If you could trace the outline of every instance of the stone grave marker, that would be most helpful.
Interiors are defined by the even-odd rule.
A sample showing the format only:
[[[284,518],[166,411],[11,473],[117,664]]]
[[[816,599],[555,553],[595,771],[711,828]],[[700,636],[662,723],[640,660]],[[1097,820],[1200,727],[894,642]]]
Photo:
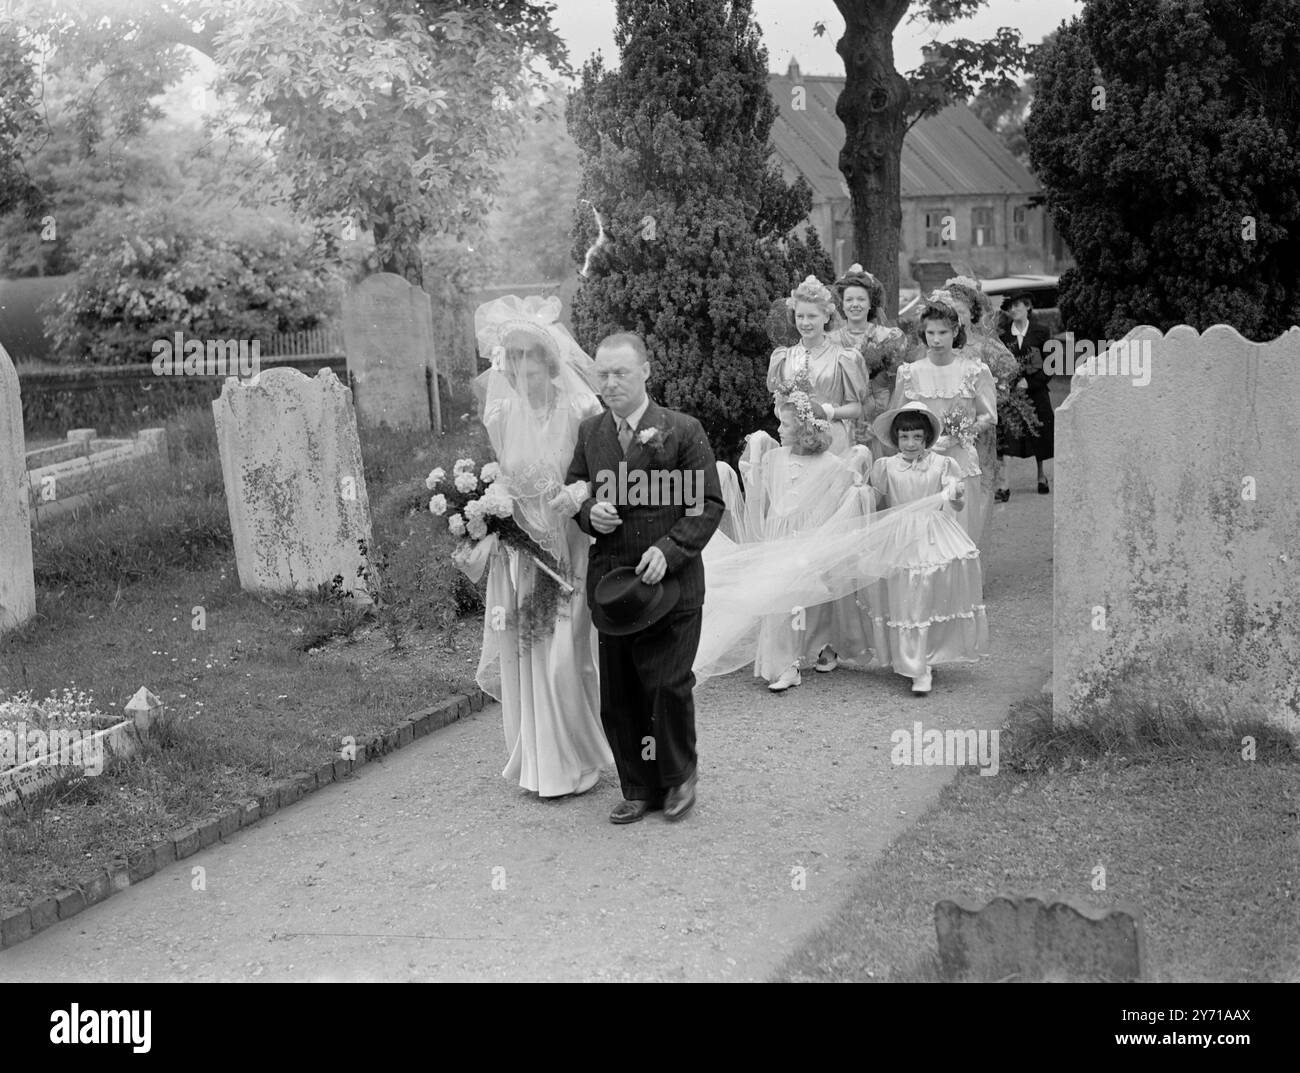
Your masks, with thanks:
[[[370,599],[356,572],[363,562],[357,541],[371,542],[371,522],[351,392],[326,368],[311,379],[291,368],[272,368],[253,381],[227,378],[220,397],[212,403],[241,588],[251,592],[310,592],[341,574],[344,591]]]
[[[427,372],[437,373],[433,343],[432,305],[430,295],[394,273],[380,273],[367,278],[346,293],[343,304],[343,324],[348,372],[355,386],[357,418],[364,426],[388,425],[392,427],[441,431],[441,409],[435,374],[432,378],[432,400]]]
[[[29,479],[27,474],[24,429],[17,371],[5,350],[0,344],[0,632],[22,625],[36,612],[29,509]]]
[[[1225,664],[1250,670],[1247,682],[1223,684],[1223,700],[1241,712],[1300,730],[1300,519],[1300,498],[1293,483],[1300,424],[1300,327],[1266,343],[1250,343],[1229,326],[1216,325],[1201,333],[1183,325],[1164,333],[1147,325],[1134,329],[1087,364],[1076,365],[1069,396],[1055,414],[1053,706],[1057,718],[1076,722],[1089,708],[1106,704],[1117,680],[1130,671],[1162,666],[1160,653],[1169,651],[1170,688],[1187,688],[1176,669],[1204,662],[1195,653],[1216,654]],[[1063,370],[1088,355],[1074,351]]]
[[[1063,898],[1050,900],[1032,895],[997,896],[983,906],[960,897],[937,901],[934,913],[940,964],[945,979],[956,981],[1117,982],[1145,979],[1145,944],[1140,913],[1127,905],[1098,911]]]

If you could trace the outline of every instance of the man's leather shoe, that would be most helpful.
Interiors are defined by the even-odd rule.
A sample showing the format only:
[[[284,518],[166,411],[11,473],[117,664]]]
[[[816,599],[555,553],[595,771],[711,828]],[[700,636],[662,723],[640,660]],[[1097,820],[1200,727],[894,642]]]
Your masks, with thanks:
[[[673,821],[680,819],[695,804],[695,792],[698,774],[694,773],[684,783],[667,791],[664,803],[664,815],[666,820]]]
[[[623,800],[615,805],[610,814],[610,822],[617,824],[627,824],[641,820],[649,809],[652,803],[645,800]]]

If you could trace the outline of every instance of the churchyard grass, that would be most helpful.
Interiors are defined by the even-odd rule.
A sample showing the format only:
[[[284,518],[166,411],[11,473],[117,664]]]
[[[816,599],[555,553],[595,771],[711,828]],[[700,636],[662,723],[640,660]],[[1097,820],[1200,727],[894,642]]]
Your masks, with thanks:
[[[167,422],[170,466],[142,473],[93,508],[45,523],[33,535],[38,598],[36,619],[0,639],[0,682],[9,691],[29,689],[38,697],[71,685],[91,693],[104,711],[116,714],[141,684],[165,701],[168,726],[134,757],[52,791],[35,817],[0,817],[0,906],[14,907],[72,885],[79,871],[107,864],[196,821],[267,791],[279,780],[338,758],[344,735],[363,743],[451,694],[472,688],[482,629],[477,591],[442,565],[454,544],[443,520],[430,515],[424,477],[437,464],[449,470],[457,457],[488,458],[486,441],[470,423],[436,441],[426,434],[362,431],[362,445],[373,526],[372,568],[382,572],[383,600],[366,615],[320,595],[259,599],[240,590],[210,410],[197,410]]]
[[[1300,828],[1296,746],[1285,734],[1264,724],[1237,723],[1229,732],[1182,699],[1158,706],[1122,691],[1112,716],[1075,728],[1052,727],[1050,701],[1037,697],[1016,706],[1002,738],[1001,777],[985,778],[965,769],[930,811],[887,849],[830,922],[806,941],[778,970],[776,980],[915,982],[940,980],[933,911],[936,901],[961,894],[981,905],[994,895],[1008,893],[1062,896],[1097,909],[1125,902],[1140,907],[1145,929],[1148,974],[1157,981],[1293,981],[1300,973]],[[1255,759],[1243,759],[1242,736],[1255,738]]]

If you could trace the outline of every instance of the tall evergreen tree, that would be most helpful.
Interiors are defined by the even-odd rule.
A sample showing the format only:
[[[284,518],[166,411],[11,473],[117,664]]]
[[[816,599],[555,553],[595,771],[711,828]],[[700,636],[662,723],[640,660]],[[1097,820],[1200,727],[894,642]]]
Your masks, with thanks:
[[[1062,276],[1060,298],[1063,319],[1081,337],[1116,338],[1143,322],[1165,329],[1184,322],[1199,329],[1226,322],[1252,341],[1268,340],[1300,321],[1300,30],[1300,6],[1265,0],[1203,0],[1193,5],[1134,4],[1129,0],[1091,0],[1083,15],[1064,27],[1036,56],[1037,93],[1026,128],[1034,169],[1047,190],[1047,205],[1078,266]]]
[[[574,253],[587,272],[574,304],[574,322],[580,342],[590,350],[610,331],[633,330],[645,336],[652,365],[651,393],[665,405],[691,413],[704,424],[720,457],[733,456],[747,431],[773,423],[765,376],[772,348],[764,329],[770,305],[809,273],[829,281],[833,268],[814,231],[804,241],[792,233],[809,211],[812,193],[800,177],[792,187],[771,159],[768,138],[776,112],[768,91],[767,55],[747,0],[618,0],[616,38],[622,59],[618,71],[605,71],[600,55],[587,63],[568,110],[569,128],[584,157]],[[601,215],[606,242],[588,256],[597,241],[596,211]]]

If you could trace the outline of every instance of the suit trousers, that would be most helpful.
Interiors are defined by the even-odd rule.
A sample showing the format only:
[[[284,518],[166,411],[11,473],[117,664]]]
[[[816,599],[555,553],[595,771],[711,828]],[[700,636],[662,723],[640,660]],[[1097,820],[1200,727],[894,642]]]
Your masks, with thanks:
[[[683,784],[696,770],[696,741],[693,698],[695,677],[691,669],[698,647],[702,622],[702,608],[673,611],[646,630],[627,636],[599,634],[599,659],[601,719],[616,762],[624,799],[659,802],[668,789]]]

